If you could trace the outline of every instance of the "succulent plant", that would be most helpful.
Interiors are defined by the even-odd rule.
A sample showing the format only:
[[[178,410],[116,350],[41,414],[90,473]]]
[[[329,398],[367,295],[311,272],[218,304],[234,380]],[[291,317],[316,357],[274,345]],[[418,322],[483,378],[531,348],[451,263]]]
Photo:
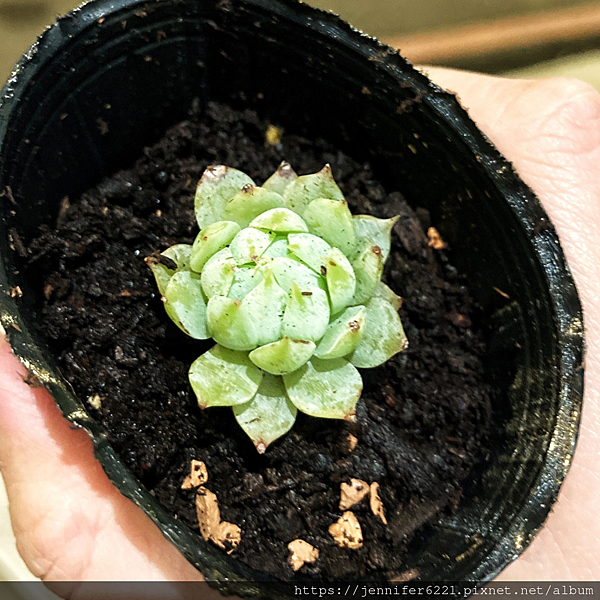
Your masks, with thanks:
[[[236,419],[261,453],[294,425],[298,410],[316,417],[353,420],[363,381],[357,369],[378,366],[406,347],[407,342],[398,313],[401,300],[381,279],[384,263],[390,251],[391,230],[397,218],[380,219],[365,215],[353,216],[327,164],[320,172],[299,177],[285,161],[260,188],[243,172],[226,166],[210,166],[201,177],[195,196],[195,212],[200,231],[192,245],[179,244],[146,259],[155,277],[168,316],[186,333],[196,339],[213,338],[217,344],[192,363],[188,376],[201,408],[231,405]]]

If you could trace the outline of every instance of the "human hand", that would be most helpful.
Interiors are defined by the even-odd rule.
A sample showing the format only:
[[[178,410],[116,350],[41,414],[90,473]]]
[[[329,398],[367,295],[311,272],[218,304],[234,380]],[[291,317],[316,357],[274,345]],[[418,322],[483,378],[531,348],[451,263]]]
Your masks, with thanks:
[[[527,184],[537,193],[557,230],[581,295],[586,315],[588,359],[586,367],[586,400],[578,449],[560,497],[547,525],[524,555],[502,573],[502,580],[597,579],[600,575],[600,520],[596,516],[597,497],[600,490],[600,475],[593,469],[600,453],[599,357],[600,331],[600,248],[596,242],[596,231],[600,226],[600,96],[585,84],[568,80],[528,81],[508,80],[440,69],[426,69],[434,81],[457,93],[479,126],[514,165]],[[94,457],[91,443],[85,432],[72,430],[45,390],[29,388],[23,381],[24,371],[4,341],[0,346],[0,468],[5,478],[19,551],[34,574],[44,580],[199,580],[201,575],[164,539],[152,522],[112,486]],[[62,593],[86,596],[75,587]]]

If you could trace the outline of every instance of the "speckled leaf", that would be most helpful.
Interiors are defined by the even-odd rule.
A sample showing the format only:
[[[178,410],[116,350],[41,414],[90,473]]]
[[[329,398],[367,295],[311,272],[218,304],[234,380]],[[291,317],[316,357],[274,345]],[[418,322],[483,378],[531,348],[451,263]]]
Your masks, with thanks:
[[[192,249],[190,264],[190,268],[196,272],[200,273],[206,263],[214,254],[228,246],[234,238],[240,231],[239,225],[232,221],[219,221],[209,225],[199,232],[195,240]]]
[[[297,414],[297,409],[288,399],[282,379],[276,376],[265,374],[257,393],[253,399],[245,404],[234,406],[233,410],[236,420],[252,441],[258,452],[262,454],[271,443],[289,431],[295,422]]]
[[[263,277],[262,271],[254,266],[243,266],[235,268],[233,282],[228,295],[231,299],[241,300],[262,281]]]
[[[208,339],[210,335],[207,329],[206,303],[203,295],[200,276],[190,271],[178,271],[171,278],[164,293],[164,303],[165,309],[170,318],[186,333],[196,339]]]
[[[273,272],[278,283],[288,294],[291,290],[291,286],[292,282],[296,282],[299,287],[304,290],[312,287],[325,288],[325,283],[324,278],[298,260],[286,257],[274,258],[269,267]]]
[[[225,204],[222,217],[225,220],[234,221],[239,224],[242,228],[247,227],[254,218],[266,211],[275,208],[285,206],[285,202],[280,194],[264,188],[248,185],[243,188]]]
[[[402,306],[403,301],[402,297],[399,296],[384,283],[380,281],[374,292],[373,297],[378,297],[382,298],[387,301],[397,310]]]
[[[270,191],[283,195],[286,189],[292,182],[298,178],[296,173],[289,163],[283,161],[279,166],[275,173],[268,178],[264,183],[262,187]]]
[[[241,301],[221,296],[214,296],[208,300],[207,309],[207,322],[210,333],[215,341],[229,349],[240,350],[250,350],[256,347],[258,342],[258,330],[255,322],[245,309],[244,311]]]
[[[262,253],[262,258],[275,258],[280,257],[287,256],[288,252],[288,241],[287,236],[282,236],[275,239],[267,249]]]
[[[321,289],[314,287],[302,289],[293,281],[285,312],[281,331],[283,335],[298,339],[309,340],[316,343],[320,340],[328,327],[330,315],[329,303],[326,292]]]
[[[353,268],[344,254],[337,248],[332,248],[328,256],[325,264],[326,274],[326,279],[331,307],[331,314],[336,314],[352,303],[356,289],[356,279]]]
[[[364,306],[356,306],[348,308],[334,321],[329,325],[322,339],[319,343],[315,351],[315,356],[322,359],[331,359],[343,357],[352,352],[356,349],[363,336],[367,310]]]
[[[200,408],[205,408],[213,406],[234,406],[249,402],[255,396],[263,377],[263,373],[249,360],[247,353],[232,350],[216,345],[193,362],[189,371],[189,379],[192,387],[197,397]]]
[[[287,207],[302,216],[311,201],[317,198],[328,198],[334,200],[343,200],[344,196],[334,180],[330,166],[327,164],[317,173],[301,176],[294,180],[285,190],[283,195]]]
[[[205,265],[202,271],[201,276],[202,288],[207,298],[217,295],[226,296],[228,295],[234,280],[236,265],[229,248],[225,248],[213,256]]]
[[[322,238],[332,246],[339,248],[346,256],[350,255],[356,246],[356,238],[352,216],[346,202],[322,198],[318,198],[312,201],[305,210],[303,217],[309,228],[310,232]]]
[[[391,245],[391,232],[394,225],[398,221],[398,216],[388,219],[381,219],[368,215],[357,215],[353,217],[357,239],[357,247],[363,247],[368,244],[379,246],[382,252],[383,261],[385,262],[389,254]]]
[[[299,369],[283,376],[286,390],[290,399],[298,409],[307,414],[318,417],[354,420],[355,416],[355,407],[363,387],[362,380],[356,368],[343,358],[328,360],[322,360],[314,357]]]
[[[237,265],[243,265],[257,261],[263,253],[275,239],[275,234],[268,233],[251,227],[248,227],[241,230],[232,241],[230,247],[232,254]]]
[[[367,318],[362,339],[354,352],[349,358],[351,363],[360,368],[369,368],[379,366],[396,354],[406,349],[408,342],[400,319],[396,309],[388,302],[380,297],[374,297],[365,305],[367,312]]]
[[[160,258],[155,255],[147,257],[145,261],[151,269],[154,275],[161,296],[164,296],[168,283],[176,270],[189,270],[189,262],[192,246],[187,244],[177,244],[163,251]],[[161,256],[167,258],[165,262],[161,262]],[[174,268],[170,268],[170,260],[173,264]]]
[[[352,264],[356,279],[356,289],[353,304],[365,304],[374,293],[380,281],[383,270],[383,258],[379,246],[366,244],[357,255]]]
[[[286,208],[274,208],[257,216],[250,224],[251,227],[271,232],[282,233],[287,233],[308,232],[308,227],[302,218],[294,212]]]
[[[241,189],[246,185],[254,185],[253,180],[241,171],[223,165],[207,167],[197,187],[195,195],[195,212],[198,225],[201,230],[212,223],[222,220],[223,210],[226,202],[230,199]]]
[[[282,375],[296,370],[306,363],[311,357],[315,348],[315,344],[310,341],[292,339],[284,335],[283,338],[275,342],[260,347],[252,351],[249,356],[253,363],[261,369],[274,375]]]
[[[281,335],[283,317],[288,298],[288,294],[277,284],[273,275],[269,270],[265,270],[263,279],[242,301],[243,308],[256,325],[259,346],[273,342],[279,339]]]
[[[331,246],[326,241],[319,237],[308,233],[295,233],[288,236],[289,243],[288,249],[291,253],[320,275],[328,255],[331,250]]]

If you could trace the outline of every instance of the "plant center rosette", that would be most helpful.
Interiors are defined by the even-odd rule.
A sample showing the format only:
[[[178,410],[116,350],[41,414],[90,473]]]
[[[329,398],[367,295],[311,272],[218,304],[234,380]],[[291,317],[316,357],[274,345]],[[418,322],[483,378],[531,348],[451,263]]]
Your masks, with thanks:
[[[243,172],[226,166],[208,167],[199,182],[195,197],[195,212],[200,231],[193,245],[179,244],[146,259],[155,277],[168,316],[187,334],[196,339],[214,339],[217,344],[193,362],[188,376],[201,408],[231,405],[236,419],[260,453],[293,426],[298,410],[314,417],[354,420],[356,404],[362,392],[362,380],[357,368],[375,368],[408,346],[398,312],[402,299],[381,281],[384,264],[390,250],[392,228],[397,218],[381,219],[366,215],[353,216],[327,164],[320,172],[299,177],[285,161],[260,188]]]

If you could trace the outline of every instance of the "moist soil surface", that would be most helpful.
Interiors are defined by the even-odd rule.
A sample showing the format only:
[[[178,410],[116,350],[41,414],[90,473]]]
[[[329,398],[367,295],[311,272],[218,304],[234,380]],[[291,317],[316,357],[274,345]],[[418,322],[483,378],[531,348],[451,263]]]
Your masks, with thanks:
[[[407,552],[423,526],[454,510],[462,494],[461,483],[484,457],[490,423],[490,389],[483,380],[482,359],[485,347],[474,304],[462,279],[448,261],[447,252],[428,247],[426,211],[413,212],[398,191],[387,190],[375,180],[371,165],[357,162],[325,141],[284,134],[278,145],[265,146],[266,124],[253,113],[215,104],[171,129],[159,143],[147,149],[132,169],[119,172],[79,198],[64,201],[55,227],[44,228],[29,247],[29,279],[39,282],[43,330],[65,376],[94,417],[104,424],[110,441],[129,468],[177,518],[198,532],[193,490],[179,489],[193,459],[205,461],[209,476],[207,486],[218,498],[222,519],[241,526],[241,543],[232,555],[256,569],[284,579],[323,578],[396,578],[406,570]],[[191,362],[212,345],[189,338],[168,319],[144,257],[177,243],[192,243],[197,231],[192,207],[195,187],[206,166],[222,163],[243,170],[260,184],[286,159],[301,174],[315,172],[329,162],[354,214],[368,213],[378,217],[401,216],[394,228],[392,250],[383,279],[405,299],[400,314],[410,344],[407,350],[376,369],[361,370],[365,390],[357,406],[357,423],[317,419],[300,414],[292,430],[260,456],[227,408],[199,409],[186,375]],[[361,525],[364,543],[358,551],[337,546],[327,529],[340,518],[340,484],[352,478],[378,483],[388,525],[370,511],[368,498],[352,508]],[[320,559],[294,573],[288,562],[288,543],[299,537],[319,549]],[[358,441],[351,450],[351,435]]]

